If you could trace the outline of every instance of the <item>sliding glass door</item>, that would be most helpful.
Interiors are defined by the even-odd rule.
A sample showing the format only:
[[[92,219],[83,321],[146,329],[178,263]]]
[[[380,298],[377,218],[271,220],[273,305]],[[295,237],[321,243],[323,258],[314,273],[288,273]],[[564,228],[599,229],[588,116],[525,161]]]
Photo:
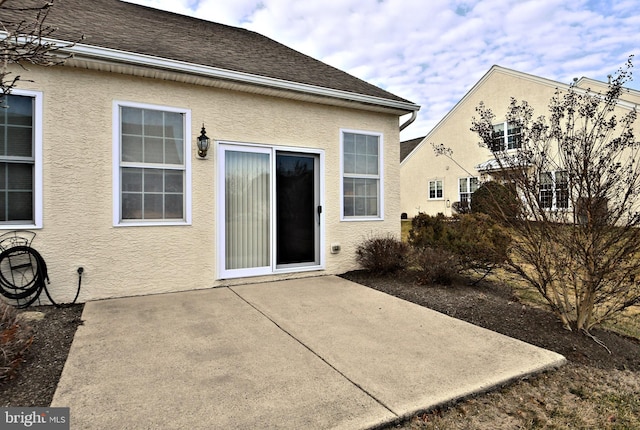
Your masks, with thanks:
[[[225,220],[218,230],[223,240],[220,265],[221,278],[264,275],[276,272],[312,268],[320,265],[320,231],[322,212],[320,204],[320,157],[318,153],[293,152],[266,147],[220,144],[218,154],[220,193],[219,219]]]
[[[276,153],[276,263],[278,268],[305,266],[311,263],[319,264],[319,224],[321,215],[319,211],[318,168],[318,156],[311,154]]]
[[[224,197],[225,207],[225,270],[269,268],[270,264],[270,255],[271,221],[270,210],[271,204],[270,193],[270,154],[262,152],[243,152],[230,150],[225,152],[225,193]]]

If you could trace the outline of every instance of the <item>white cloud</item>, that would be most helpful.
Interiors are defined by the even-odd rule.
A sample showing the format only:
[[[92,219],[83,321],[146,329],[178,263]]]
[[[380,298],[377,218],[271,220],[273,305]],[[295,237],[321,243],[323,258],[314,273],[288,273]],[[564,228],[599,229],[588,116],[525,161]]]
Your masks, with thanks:
[[[638,53],[637,32],[640,21],[636,0],[608,2],[549,0],[429,0],[343,0],[303,1],[281,0],[128,0],[135,2],[255,31],[421,105],[418,120],[401,134],[405,140],[426,134],[494,64],[568,83],[574,77],[588,76],[594,79],[605,80],[623,64],[631,53]],[[631,88],[640,89],[640,79],[631,83]]]

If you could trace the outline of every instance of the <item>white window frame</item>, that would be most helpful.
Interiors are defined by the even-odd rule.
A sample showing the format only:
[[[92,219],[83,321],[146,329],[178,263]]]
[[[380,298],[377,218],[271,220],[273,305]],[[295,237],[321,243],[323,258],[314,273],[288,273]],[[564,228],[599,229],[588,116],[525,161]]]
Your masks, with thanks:
[[[480,178],[476,176],[472,176],[470,177],[462,177],[458,178],[458,201],[462,203],[462,196],[463,194],[468,195],[468,199],[467,202],[471,203],[471,196],[475,190],[471,192],[471,182],[472,178],[477,180],[478,188],[480,185]],[[467,192],[463,193],[460,189],[460,182],[464,180],[465,181],[466,181]]]
[[[567,203],[566,207],[558,207],[557,203],[558,199],[557,174],[562,173],[567,173],[567,170],[554,170],[552,171],[541,172],[541,174],[547,173],[551,175],[551,182],[552,202],[551,207],[541,207],[542,209],[552,211],[565,211],[571,209],[571,200],[569,197],[569,185],[567,181]],[[538,198],[541,205],[542,200],[540,197],[542,182],[539,177],[538,190]]]
[[[43,227],[43,147],[43,93],[38,91],[25,90],[16,88],[11,91],[11,95],[30,97],[33,98],[34,107],[32,128],[33,136],[33,161],[34,165],[33,188],[33,223],[0,222],[0,230],[39,229]]]
[[[498,126],[501,125],[503,126],[503,140],[502,147],[505,148],[500,150],[503,151],[516,151],[522,147],[521,143],[519,147],[509,148],[509,144],[508,140],[509,134],[509,125],[508,121],[504,121],[502,122],[498,122],[493,124],[492,127]],[[521,131],[518,135],[522,135]],[[499,151],[495,151],[493,152],[497,152]]]
[[[428,200],[433,201],[437,201],[444,200],[444,179],[440,178],[436,178],[428,181],[427,194],[427,196]],[[432,184],[436,185],[436,195],[435,197],[431,197],[431,190]],[[437,183],[440,183],[440,187],[442,195],[439,198],[437,195]]]
[[[192,221],[192,190],[191,179],[192,175],[191,162],[192,157],[191,134],[191,110],[187,109],[168,106],[150,104],[115,100],[113,104],[112,130],[113,140],[113,223],[114,227],[145,226],[191,225]],[[179,113],[184,115],[184,180],[184,216],[182,220],[154,220],[150,221],[140,220],[121,220],[121,185],[120,181],[121,155],[121,144],[120,140],[121,124],[120,107],[129,107]],[[126,167],[137,167],[144,168],[149,166],[142,164],[128,163]]]
[[[382,133],[369,131],[349,129],[340,129],[340,221],[384,221],[384,137]],[[344,173],[344,137],[345,133],[358,134],[370,136],[376,136],[378,139],[378,175],[348,174]],[[378,180],[378,216],[363,216],[359,215],[351,216],[345,216],[344,211],[344,178],[369,179],[374,179]]]

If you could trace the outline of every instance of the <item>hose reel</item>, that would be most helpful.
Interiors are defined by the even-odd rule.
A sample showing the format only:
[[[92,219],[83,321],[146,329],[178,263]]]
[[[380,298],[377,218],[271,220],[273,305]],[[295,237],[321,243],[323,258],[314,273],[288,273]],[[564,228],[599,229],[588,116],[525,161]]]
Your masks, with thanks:
[[[0,235],[0,293],[14,305],[19,308],[26,308],[38,300],[43,290],[49,300],[54,306],[61,307],[51,296],[47,287],[50,283],[46,263],[40,253],[31,246],[33,240],[36,234],[30,231],[15,231]],[[79,279],[77,292],[72,304],[76,302],[80,291],[82,272],[81,267],[78,271]]]

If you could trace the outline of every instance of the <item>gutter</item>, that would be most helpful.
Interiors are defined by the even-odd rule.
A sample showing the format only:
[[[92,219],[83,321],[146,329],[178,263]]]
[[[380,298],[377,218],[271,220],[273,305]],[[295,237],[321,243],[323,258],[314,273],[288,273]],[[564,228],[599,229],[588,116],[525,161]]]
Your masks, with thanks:
[[[413,110],[415,111],[412,111],[411,116],[406,122],[400,125],[399,131],[401,132],[415,121],[417,117],[417,110]]]
[[[415,114],[419,110],[420,106],[410,102],[399,101],[334,89],[246,73],[158,57],[83,44],[76,44],[72,46],[65,45],[65,41],[53,40],[47,42],[61,46],[60,51],[71,54],[76,58],[86,58],[111,61],[116,63],[143,66],[217,79],[228,80],[266,87],[297,92],[317,96],[321,96],[396,109]],[[412,116],[411,122],[416,119]],[[411,123],[409,121],[405,127]]]

